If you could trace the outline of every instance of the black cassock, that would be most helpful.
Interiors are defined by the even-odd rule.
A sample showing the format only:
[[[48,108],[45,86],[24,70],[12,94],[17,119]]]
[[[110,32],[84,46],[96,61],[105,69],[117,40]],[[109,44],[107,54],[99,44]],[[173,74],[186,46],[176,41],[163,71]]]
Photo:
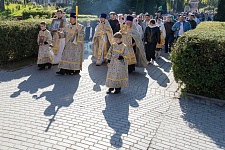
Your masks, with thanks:
[[[91,26],[86,26],[85,29],[86,27],[85,32],[85,34],[84,41],[88,41],[92,39],[90,39],[89,40],[92,28]],[[92,37],[92,36],[91,35],[91,37]]]

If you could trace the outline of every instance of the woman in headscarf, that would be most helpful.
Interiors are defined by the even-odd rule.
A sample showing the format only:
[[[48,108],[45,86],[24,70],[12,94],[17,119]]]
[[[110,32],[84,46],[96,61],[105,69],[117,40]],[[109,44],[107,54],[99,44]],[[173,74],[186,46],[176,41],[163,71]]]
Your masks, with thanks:
[[[146,56],[148,63],[150,63],[154,64],[155,58],[156,60],[155,56],[155,52],[157,43],[161,44],[160,43],[160,31],[159,27],[156,26],[156,24],[155,20],[150,20],[150,24],[149,25],[146,29],[144,35],[145,48]]]

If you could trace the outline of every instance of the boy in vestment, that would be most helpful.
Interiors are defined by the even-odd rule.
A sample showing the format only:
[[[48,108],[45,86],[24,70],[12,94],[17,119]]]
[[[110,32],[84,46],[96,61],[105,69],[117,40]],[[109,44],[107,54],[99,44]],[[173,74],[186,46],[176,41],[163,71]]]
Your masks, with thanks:
[[[52,41],[52,37],[50,31],[49,32],[46,28],[46,22],[42,21],[40,24],[40,26],[41,30],[39,32],[37,41],[39,46],[38,57],[37,63],[39,68],[39,70],[44,70],[46,66],[47,66],[49,70],[52,66],[52,57],[53,57],[51,52],[50,49],[50,45]]]
[[[127,47],[122,41],[122,34],[119,32],[118,32],[114,34],[114,42],[111,46],[106,56],[107,61],[108,59],[108,65],[107,63],[108,69],[106,80],[106,87],[110,88],[109,89],[107,92],[107,94],[109,94],[113,91],[115,90],[114,94],[118,94],[121,92],[121,88],[127,88],[128,86],[128,62],[127,58],[129,53]]]

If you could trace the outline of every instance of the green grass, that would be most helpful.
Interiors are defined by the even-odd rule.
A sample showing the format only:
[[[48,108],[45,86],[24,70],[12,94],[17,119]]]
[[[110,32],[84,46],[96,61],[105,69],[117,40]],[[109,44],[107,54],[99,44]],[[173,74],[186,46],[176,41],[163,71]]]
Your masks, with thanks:
[[[35,11],[39,10],[41,11],[46,10],[44,7],[38,5],[36,6],[29,5],[15,4],[9,4],[9,6],[4,5],[6,6],[5,7],[6,11],[7,9],[11,10],[11,13],[10,14],[5,11],[0,12],[0,15],[12,17],[15,16],[22,16],[23,11],[28,10],[26,11],[32,10],[30,11]],[[93,21],[98,19],[98,16],[94,15],[90,15],[84,14],[86,15],[79,15],[79,22],[86,22],[88,20]],[[51,6],[50,8],[49,5],[47,10],[48,10],[52,12],[53,12],[57,11],[55,10],[55,6]],[[68,14],[66,14],[66,15],[68,19],[70,15]],[[20,10],[18,10],[18,7],[20,7]]]
[[[28,5],[16,4],[9,4],[9,6],[6,6],[5,4],[5,9],[10,9],[12,13],[8,15],[11,16],[22,16],[22,12],[25,10],[34,10],[32,11],[41,10],[46,10],[45,8],[37,5],[37,6]],[[48,7],[47,11],[48,10],[52,12],[53,12],[55,11],[55,7],[53,5],[52,7]],[[5,14],[5,12],[0,12],[0,15]],[[18,6],[20,6],[20,10],[17,9]],[[13,11],[14,9],[14,13]]]

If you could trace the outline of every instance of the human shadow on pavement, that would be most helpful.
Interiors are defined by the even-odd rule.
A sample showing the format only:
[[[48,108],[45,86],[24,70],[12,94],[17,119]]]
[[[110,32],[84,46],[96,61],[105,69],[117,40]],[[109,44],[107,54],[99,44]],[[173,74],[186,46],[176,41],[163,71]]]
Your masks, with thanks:
[[[148,89],[149,87],[150,89],[149,84],[149,78],[145,77],[147,76],[146,72],[144,72],[144,68],[136,68],[136,71],[132,73],[129,74],[129,85],[128,90],[133,89],[131,90],[133,95],[137,94],[139,95],[138,100],[140,100],[145,97]],[[139,91],[140,90],[143,92],[139,93]]]
[[[23,77],[29,76],[33,74],[33,73],[37,71],[37,69],[36,68],[32,66],[33,67],[28,67],[20,70],[12,71],[6,71],[0,70],[0,83],[3,82],[8,82],[12,80],[19,79]]]
[[[77,90],[79,85],[80,75],[72,75],[68,76],[64,76],[66,77],[61,76],[59,77],[64,79],[56,80],[55,80],[53,89],[50,91],[43,92],[40,96],[36,97],[37,100],[43,97],[46,97],[46,100],[51,103],[50,104],[46,109],[44,113],[45,116],[53,116],[51,117],[53,118],[49,119],[49,123],[45,131],[46,132],[48,131],[51,125],[55,120],[55,117],[60,109],[63,107],[69,107],[74,101],[74,95]]]
[[[224,131],[225,125],[225,107],[218,106],[214,104],[206,105],[205,101],[195,97],[192,98],[188,98],[188,100],[180,99],[180,102],[179,102],[181,110],[183,115],[181,116],[186,123],[187,121],[188,126],[193,129],[194,129],[208,137],[217,145],[217,148],[221,149],[225,149],[225,141],[224,143],[225,137],[225,129]],[[199,101],[200,102],[195,102],[195,101]]]
[[[124,134],[128,134],[131,124],[129,120],[128,119],[130,112],[131,114],[129,107],[133,107],[135,108],[139,107],[138,101],[139,101],[146,97],[148,86],[149,80],[146,76],[146,72],[141,72],[144,70],[140,68],[136,71],[129,75],[129,87],[121,90],[121,93],[117,95],[118,94],[110,94],[106,96],[105,97],[106,108],[103,110],[103,114],[108,125],[110,127],[114,130],[114,134],[111,136],[111,140],[110,141],[111,145],[117,148],[121,148],[123,145],[122,135]]]
[[[150,77],[151,78],[156,81],[157,81],[157,84],[162,87],[167,87],[167,83],[171,82],[170,81],[168,77],[168,76],[159,68],[163,66],[159,66],[151,65],[151,67],[147,67],[146,69],[148,73],[148,74]],[[155,86],[154,88],[156,88]]]
[[[31,73],[28,79],[24,80],[20,83],[19,84],[17,88],[20,90],[16,91],[12,94],[9,96],[12,98],[18,97],[21,93],[22,92],[27,92],[31,94],[35,94],[39,89],[45,88],[51,85],[53,85],[55,81],[53,77],[52,79],[52,74],[48,72],[51,70],[46,70],[42,71]]]
[[[83,58],[84,60],[90,58],[88,57],[92,55],[92,49],[91,48],[92,42],[84,42],[84,53]]]
[[[103,110],[103,114],[105,119],[106,120],[109,127],[111,127],[114,131],[114,133],[111,137],[110,141],[111,145],[117,148],[121,148],[123,144],[122,135],[124,134],[128,134],[130,127],[130,121],[128,120],[129,112],[129,107],[138,107],[139,105],[136,101],[135,99],[128,99],[120,94],[121,95],[109,95],[105,96],[105,100],[106,106],[105,110]]]
[[[162,57],[156,61],[159,65],[159,68],[163,69],[165,73],[166,71],[167,73],[171,71],[172,67],[172,65],[170,61],[169,61],[167,57],[169,56],[165,57]]]
[[[100,85],[105,85],[106,78],[107,72],[107,67],[105,63],[104,63],[100,66],[96,66],[96,64],[95,63],[91,63],[88,67],[88,69],[89,75],[91,79],[95,84],[93,88],[93,90],[97,92],[101,91],[101,89]]]

